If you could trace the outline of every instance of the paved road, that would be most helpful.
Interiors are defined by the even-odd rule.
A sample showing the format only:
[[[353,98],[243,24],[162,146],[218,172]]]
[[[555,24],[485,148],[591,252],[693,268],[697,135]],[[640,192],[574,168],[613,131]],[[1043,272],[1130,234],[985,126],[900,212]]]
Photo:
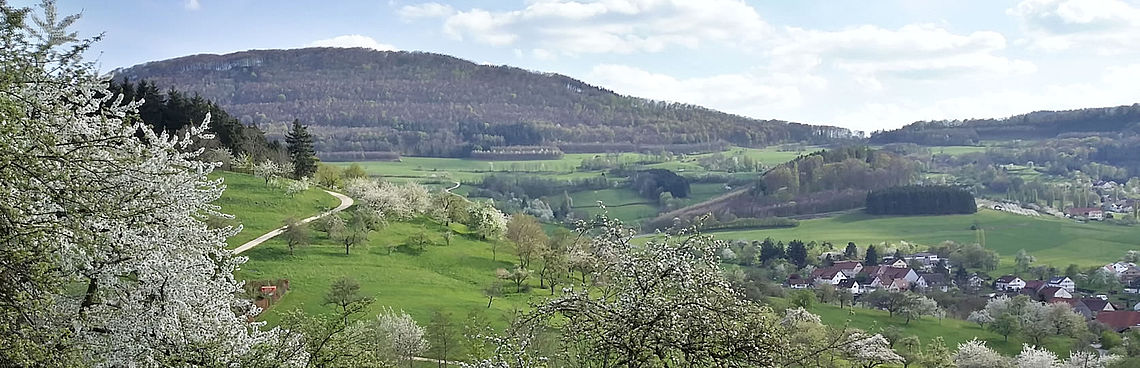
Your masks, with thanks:
[[[331,214],[339,212],[351,206],[354,202],[354,200],[343,194],[326,190],[324,191],[340,200],[340,205],[333,209],[327,212],[301,220],[300,223],[307,223]],[[287,227],[283,226],[254,239],[232,250],[232,253],[236,255],[248,250],[284,232]]]

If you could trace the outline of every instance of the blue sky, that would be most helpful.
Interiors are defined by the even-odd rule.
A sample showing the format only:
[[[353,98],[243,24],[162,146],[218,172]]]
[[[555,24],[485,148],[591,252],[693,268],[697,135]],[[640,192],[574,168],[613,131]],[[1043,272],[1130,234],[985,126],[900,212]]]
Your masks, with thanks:
[[[562,73],[624,94],[696,104],[751,117],[836,125],[867,131],[897,127],[917,120],[1000,117],[1036,110],[1107,106],[1140,103],[1140,0],[825,1],[632,0],[418,1],[89,0],[59,2],[62,12],[83,14],[77,29],[84,35],[106,34],[92,55],[103,70],[198,53],[224,53],[251,49],[294,48],[318,45],[439,52],[481,63],[506,64],[538,71]]]

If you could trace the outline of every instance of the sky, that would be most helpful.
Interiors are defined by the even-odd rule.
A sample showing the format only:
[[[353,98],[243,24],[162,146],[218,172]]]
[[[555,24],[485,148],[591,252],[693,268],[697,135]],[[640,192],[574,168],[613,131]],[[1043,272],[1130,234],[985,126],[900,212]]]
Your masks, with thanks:
[[[1140,0],[794,0],[514,0],[479,1],[361,0],[328,1],[182,0],[61,0],[61,12],[83,14],[75,29],[82,35],[105,35],[90,55],[103,71],[185,55],[320,46],[369,48],[444,53],[479,63],[516,66],[535,71],[561,73],[622,94],[700,105],[749,117],[841,126],[866,132],[894,128],[919,120],[1003,117],[1032,111],[1125,105],[1140,102]],[[13,5],[29,5],[30,1],[16,0]]]

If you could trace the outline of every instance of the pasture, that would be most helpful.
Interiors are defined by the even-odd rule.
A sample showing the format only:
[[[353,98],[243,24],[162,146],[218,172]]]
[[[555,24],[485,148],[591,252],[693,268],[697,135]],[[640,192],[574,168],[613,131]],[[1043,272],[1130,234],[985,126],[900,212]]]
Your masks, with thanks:
[[[266,185],[262,178],[240,173],[218,171],[210,175],[210,178],[223,178],[226,189],[218,200],[213,203],[220,206],[223,213],[234,215],[233,225],[241,224],[245,228],[227,241],[232,246],[237,246],[283,225],[284,220],[292,216],[299,219],[312,216],[333,208],[340,204],[338,200],[315,186],[291,198],[285,194],[284,188]]]
[[[383,308],[389,307],[407,312],[422,324],[426,324],[435,310],[450,313],[457,322],[471,311],[483,312],[496,327],[504,327],[513,311],[525,309],[528,301],[548,295],[550,290],[538,289],[516,293],[514,283],[506,282],[503,286],[504,296],[494,300],[489,309],[482,289],[496,281],[495,269],[510,268],[517,259],[510,244],[502,241],[498,247],[496,260],[492,259],[491,243],[456,233],[448,246],[442,236],[443,225],[419,221],[411,223],[393,223],[378,231],[373,231],[363,245],[350,249],[350,254],[345,255],[344,247],[322,232],[312,231],[312,245],[300,248],[291,256],[283,239],[275,238],[245,253],[250,259],[237,274],[238,278],[248,280],[289,279],[291,289],[279,303],[263,313],[259,318],[275,326],[281,311],[298,308],[312,314],[333,312],[332,306],[323,305],[323,297],[332,282],[343,276],[354,278],[361,286],[361,295],[376,298],[366,318],[374,316]],[[420,252],[406,246],[389,253],[387,245],[403,245],[408,237],[421,232],[427,234],[433,243]],[[463,226],[455,224],[452,229],[462,232]],[[539,285],[536,276],[528,284]]]
[[[1013,256],[1022,248],[1037,258],[1037,264],[1049,264],[1062,269],[1070,263],[1084,267],[1100,265],[1117,260],[1128,250],[1140,250],[1140,227],[1114,225],[1095,222],[1081,223],[1072,220],[1049,217],[1028,217],[983,209],[971,215],[926,216],[873,216],[860,213],[846,214],[828,218],[800,221],[799,227],[789,228],[716,232],[715,236],[728,240],[761,240],[767,237],[785,241],[799,239],[804,241],[831,242],[840,249],[848,242],[854,242],[863,250],[868,244],[893,243],[904,241],[926,245],[935,245],[947,240],[963,243],[974,243],[984,232],[985,246],[998,252],[1002,257],[1002,270],[1013,264]],[[970,229],[974,225],[982,229],[982,233]]]

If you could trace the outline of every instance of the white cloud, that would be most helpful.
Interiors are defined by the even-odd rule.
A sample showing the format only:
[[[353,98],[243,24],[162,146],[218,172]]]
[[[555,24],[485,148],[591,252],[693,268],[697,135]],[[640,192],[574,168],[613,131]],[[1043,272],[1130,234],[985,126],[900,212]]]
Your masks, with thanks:
[[[444,17],[452,15],[455,11],[450,5],[441,4],[432,2],[414,5],[405,5],[398,10],[398,15],[403,19],[408,21],[423,18],[435,18]]]
[[[954,34],[941,27],[930,24],[913,24],[893,30],[867,25],[836,31],[823,31],[794,28],[788,28],[785,36],[771,50],[772,57],[777,60],[785,58],[800,59],[820,59],[824,65],[855,74],[855,78],[866,80],[882,76],[916,79],[942,78],[972,73],[985,73],[1010,74],[1031,73],[1037,69],[1031,62],[1010,59],[998,54],[1006,48],[1006,38],[997,32],[979,31],[968,34]]]
[[[186,9],[191,10],[199,10],[201,7],[199,0],[188,0],[185,5],[184,5]]]
[[[773,118],[772,109],[788,109],[802,106],[804,101],[801,90],[819,90],[826,87],[827,82],[819,77],[789,75],[761,70],[693,78],[678,78],[664,74],[654,73],[638,68],[624,65],[604,64],[594,66],[585,79],[591,83],[601,85],[619,93],[665,101],[695,104],[734,113],[764,118]]]
[[[1089,48],[1101,54],[1116,54],[1136,52],[1140,43],[1140,6],[1120,0],[1023,0],[1013,8],[1006,10],[1008,14],[1018,19],[1036,47],[1048,50],[1056,51],[1074,48]]]
[[[562,0],[533,0],[520,10],[504,11],[490,11],[476,8],[457,12],[449,6],[431,3],[403,7],[399,12],[405,20],[430,17],[443,17],[443,32],[456,40],[469,40],[494,46],[508,46],[544,50],[546,54],[564,54],[568,55],[608,53],[660,52],[673,47],[694,48],[708,42],[743,45],[761,38],[770,30],[753,7],[739,0],[706,0],[701,2],[680,0],[602,0],[584,1]]]
[[[343,35],[331,38],[314,41],[306,45],[309,47],[328,47],[351,48],[356,48],[356,47],[373,49],[383,51],[394,51],[398,49],[395,46],[381,43],[370,37],[357,34]]]

